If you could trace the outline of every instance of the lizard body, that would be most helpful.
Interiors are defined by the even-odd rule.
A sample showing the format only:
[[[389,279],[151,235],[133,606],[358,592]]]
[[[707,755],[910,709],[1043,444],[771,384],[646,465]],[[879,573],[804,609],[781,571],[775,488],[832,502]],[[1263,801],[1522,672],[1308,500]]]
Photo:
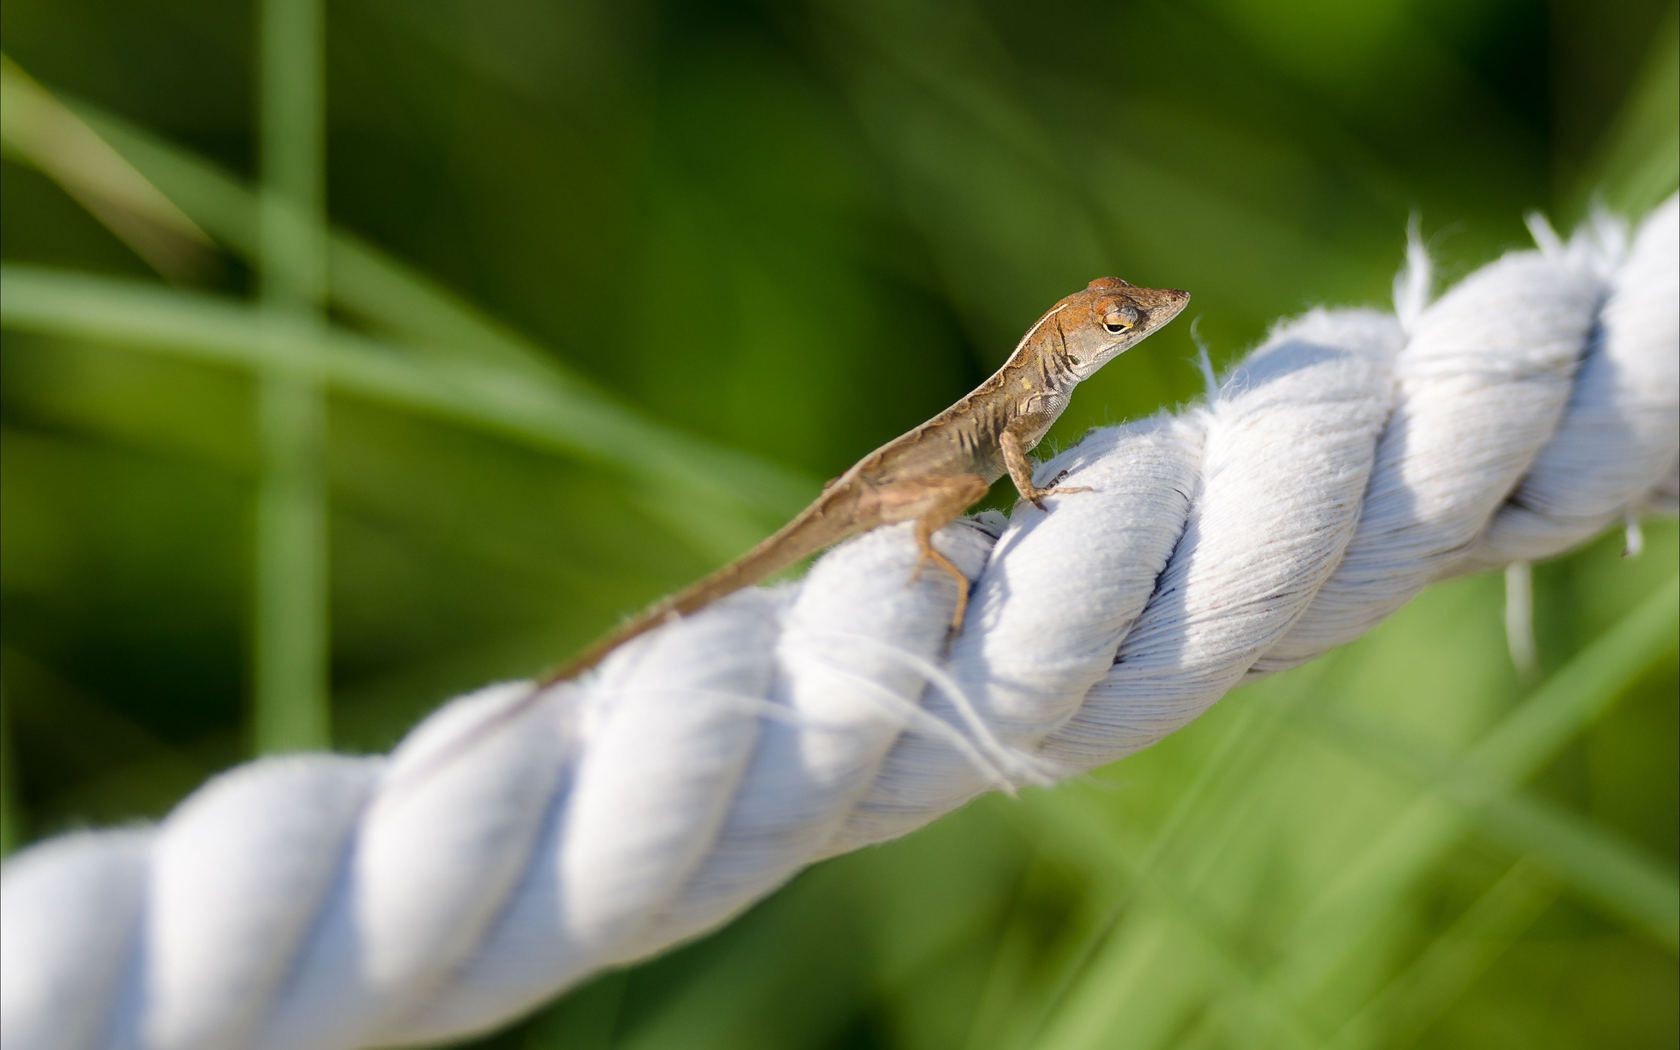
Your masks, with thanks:
[[[1007,473],[1023,498],[1043,509],[1044,496],[1080,489],[1035,487],[1027,454],[1048,432],[1079,382],[1174,318],[1190,299],[1185,291],[1140,288],[1107,276],[1058,302],[1032,326],[1000,369],[977,388],[937,416],[875,450],[829,484],[808,508],[736,561],[658,603],[603,638],[543,680],[546,685],[587,671],[620,645],[672,619],[692,613],[729,594],[759,582],[840,541],[884,524],[913,521],[920,554],[917,572],[929,561],[953,577],[959,592],[952,626],[960,626],[966,608],[969,580],[931,544],[931,535],[984,497],[991,485]]]

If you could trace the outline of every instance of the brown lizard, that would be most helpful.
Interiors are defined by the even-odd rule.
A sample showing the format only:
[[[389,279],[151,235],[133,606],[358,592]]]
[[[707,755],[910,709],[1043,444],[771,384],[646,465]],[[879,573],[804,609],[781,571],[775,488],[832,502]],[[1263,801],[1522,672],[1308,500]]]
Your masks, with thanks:
[[[970,581],[930,543],[932,535],[983,497],[995,481],[1008,473],[1022,497],[1044,510],[1044,497],[1084,489],[1035,486],[1028,456],[1066,406],[1075,385],[1173,319],[1190,300],[1186,291],[1139,288],[1117,278],[1103,277],[1057,303],[1028,330],[999,371],[946,411],[873,452],[826,486],[814,503],[738,560],[660,602],[600,640],[516,699],[462,734],[442,751],[408,766],[401,779],[411,784],[431,775],[492,732],[533,708],[553,685],[590,669],[621,645],[674,618],[690,614],[731,593],[761,581],[842,540],[886,523],[914,522],[919,554],[917,573],[929,561],[950,575],[958,588],[952,627],[962,625]]]
[[[912,522],[919,553],[916,574],[930,562],[950,575],[958,588],[952,626],[962,625],[970,581],[930,543],[932,535],[985,496],[991,485],[1007,472],[1022,498],[1044,510],[1044,497],[1084,489],[1035,486],[1027,453],[1037,445],[1066,406],[1074,386],[1175,317],[1190,299],[1184,291],[1139,288],[1117,278],[1103,277],[1057,303],[1030,328],[999,371],[944,412],[877,449],[827,485],[810,506],[739,559],[660,602],[601,639],[543,680],[545,686],[588,670],[622,644],[670,620],[694,612],[731,593],[761,581],[842,540],[885,524]]]

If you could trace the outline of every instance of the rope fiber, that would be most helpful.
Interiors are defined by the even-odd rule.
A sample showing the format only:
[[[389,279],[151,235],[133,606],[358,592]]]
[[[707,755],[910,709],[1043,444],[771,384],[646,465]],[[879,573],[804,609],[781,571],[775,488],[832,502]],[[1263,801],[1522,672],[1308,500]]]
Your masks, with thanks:
[[[254,761],[212,779],[155,826],[64,834],[17,855],[0,875],[0,1042],[11,1048],[330,1048],[446,1041],[499,1026],[601,970],[647,956],[721,925],[814,861],[912,831],[989,790],[1056,780],[1129,755],[1187,724],[1243,680],[1295,666],[1366,632],[1435,579],[1553,556],[1647,512],[1674,513],[1680,486],[1680,207],[1671,197],[1632,234],[1603,221],[1566,241],[1537,226],[1538,250],[1507,254],[1430,301],[1427,259],[1416,245],[1396,287],[1396,311],[1316,310],[1279,326],[1199,403],[1181,412],[1097,430],[1038,470],[1093,491],[962,521],[940,533],[939,547],[975,582],[965,628],[949,636],[954,590],[937,572],[908,583],[916,554],[907,526],[879,529],[832,550],[799,582],[746,591],[634,641],[579,681],[495,685],[442,706],[387,756],[300,755]]]

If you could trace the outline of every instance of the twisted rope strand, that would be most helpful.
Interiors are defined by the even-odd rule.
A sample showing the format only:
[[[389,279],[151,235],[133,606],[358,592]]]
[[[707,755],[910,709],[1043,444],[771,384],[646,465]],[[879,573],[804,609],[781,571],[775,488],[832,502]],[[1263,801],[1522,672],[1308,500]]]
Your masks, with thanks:
[[[1537,225],[1538,252],[1516,252],[1472,274],[1431,304],[1422,248],[1396,283],[1396,313],[1322,309],[1280,326],[1200,406],[1095,433],[1040,468],[1093,492],[960,523],[940,535],[941,549],[976,583],[965,630],[946,638],[954,594],[935,574],[907,586],[915,551],[904,528],[876,530],[829,553],[797,584],[744,592],[619,650],[592,676],[551,686],[532,704],[528,682],[496,685],[443,706],[386,757],[303,756],[256,761],[213,779],[154,828],[70,834],[31,849],[5,865],[0,893],[0,1041],[15,1048],[353,1047],[444,1040],[496,1026],[604,968],[648,955],[721,924],[815,860],[905,833],[1002,784],[1069,775],[1124,756],[1187,724],[1242,680],[1299,664],[1370,629],[1433,579],[1553,555],[1652,509],[1673,511],[1680,480],[1680,207],[1673,198],[1645,220],[1630,244],[1606,225],[1567,242]],[[484,723],[502,718],[451,762],[435,761]]]

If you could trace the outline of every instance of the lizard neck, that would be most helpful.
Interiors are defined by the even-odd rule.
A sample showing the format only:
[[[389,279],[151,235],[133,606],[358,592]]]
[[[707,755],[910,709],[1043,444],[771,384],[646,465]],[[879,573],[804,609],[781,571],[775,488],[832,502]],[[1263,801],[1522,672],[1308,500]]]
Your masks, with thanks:
[[[1024,416],[1048,415],[1047,427],[1066,405],[1079,378],[1070,365],[1063,331],[1056,316],[1061,306],[1046,315],[1027,333],[998,374],[998,391],[1002,399],[1016,407],[1012,414]]]
[[[1060,332],[1047,324],[1035,329],[997,373],[966,401],[962,411],[963,417],[973,421],[984,438],[978,442],[990,458],[996,447],[996,436],[1006,430],[1013,432],[1030,449],[1042,439],[1068,404],[1071,391],[1078,379],[1062,365],[1066,357],[1060,353]],[[1002,471],[1001,461],[994,463],[988,458],[994,476]]]
[[[1058,316],[1067,304],[1061,303],[1041,317],[1027,332],[1000,370],[999,377],[1010,392],[1029,397],[1051,395],[1065,401],[1080,380],[1071,367],[1066,345],[1066,336]]]

